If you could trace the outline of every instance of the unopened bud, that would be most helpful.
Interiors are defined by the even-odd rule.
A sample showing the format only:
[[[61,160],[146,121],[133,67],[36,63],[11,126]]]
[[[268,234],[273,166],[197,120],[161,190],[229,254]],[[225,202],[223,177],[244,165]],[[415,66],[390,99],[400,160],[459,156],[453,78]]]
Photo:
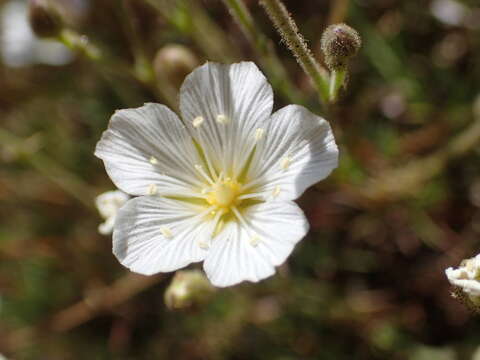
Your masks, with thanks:
[[[38,37],[54,37],[58,35],[62,29],[62,20],[59,13],[50,0],[29,0],[29,19],[32,30]]]
[[[174,310],[195,308],[203,305],[211,298],[215,291],[215,289],[201,271],[197,270],[185,270],[183,271],[177,271],[165,292],[164,299],[168,308]]]
[[[159,49],[153,62],[154,71],[158,78],[165,78],[171,82],[177,87],[180,87],[185,77],[195,68],[199,65],[199,61],[195,54],[186,46],[175,44],[169,44]]]
[[[454,290],[452,296],[463,303],[472,310],[478,313],[480,312],[480,254],[473,258],[463,260],[457,269],[451,268],[446,269],[445,273],[450,283],[454,286]]]
[[[355,56],[361,46],[361,39],[357,31],[344,23],[331,25],[324,31],[321,40],[321,48],[325,58],[325,62],[331,71],[332,70],[342,69],[346,67],[349,58]]]

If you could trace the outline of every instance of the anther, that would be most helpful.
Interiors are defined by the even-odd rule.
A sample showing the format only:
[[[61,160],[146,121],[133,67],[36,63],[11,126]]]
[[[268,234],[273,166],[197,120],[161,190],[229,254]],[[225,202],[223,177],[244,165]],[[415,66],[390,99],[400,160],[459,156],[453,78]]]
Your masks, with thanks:
[[[159,162],[158,161],[154,156],[151,156],[149,160],[150,163],[154,165],[155,165]]]
[[[201,116],[197,116],[197,118],[196,116],[192,122],[192,125],[196,128],[200,126],[204,121],[204,118]]]
[[[291,158],[287,156],[280,160],[280,166],[282,170],[287,170],[291,163]]]
[[[254,136],[256,141],[258,141],[262,139],[264,135],[265,130],[262,128],[258,128],[257,130],[256,128],[255,134]]]
[[[210,177],[205,171],[202,165],[196,164],[194,166],[197,171],[202,175],[204,179],[210,183],[212,185],[214,185],[214,183]]]
[[[204,250],[208,250],[209,248],[208,244],[206,242],[200,241],[198,244],[200,248]]]
[[[276,197],[280,194],[281,189],[280,186],[277,185],[272,192],[272,196],[275,198]]]
[[[168,227],[162,226],[160,229],[160,231],[165,238],[171,238],[173,236],[172,232]]]
[[[216,119],[218,123],[222,124],[226,124],[229,123],[230,120],[229,119],[226,115],[222,114],[219,114]]]
[[[257,235],[255,235],[251,238],[250,238],[249,242],[251,246],[256,247],[257,247],[261,240],[261,238]]]
[[[157,189],[158,191],[157,185],[154,184],[150,184],[148,188],[148,194],[150,195],[154,195],[157,193]]]

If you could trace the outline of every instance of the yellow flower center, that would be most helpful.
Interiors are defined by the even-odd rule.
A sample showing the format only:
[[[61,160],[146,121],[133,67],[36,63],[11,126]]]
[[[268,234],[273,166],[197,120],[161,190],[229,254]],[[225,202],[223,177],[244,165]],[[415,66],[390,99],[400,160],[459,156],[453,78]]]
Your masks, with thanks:
[[[237,182],[228,178],[218,182],[211,187],[207,195],[206,199],[209,204],[217,207],[225,211],[229,211],[232,206],[238,205],[240,201],[238,197],[240,194],[241,185]]]

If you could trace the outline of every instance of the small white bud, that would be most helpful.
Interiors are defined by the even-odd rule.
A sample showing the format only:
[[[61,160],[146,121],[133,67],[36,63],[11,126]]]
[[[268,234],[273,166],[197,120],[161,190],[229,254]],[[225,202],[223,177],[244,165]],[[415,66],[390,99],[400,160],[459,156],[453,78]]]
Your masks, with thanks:
[[[168,308],[172,310],[189,309],[204,305],[213,296],[215,289],[210,283],[204,274],[198,270],[185,270],[183,271],[177,271],[165,292],[164,299]]]

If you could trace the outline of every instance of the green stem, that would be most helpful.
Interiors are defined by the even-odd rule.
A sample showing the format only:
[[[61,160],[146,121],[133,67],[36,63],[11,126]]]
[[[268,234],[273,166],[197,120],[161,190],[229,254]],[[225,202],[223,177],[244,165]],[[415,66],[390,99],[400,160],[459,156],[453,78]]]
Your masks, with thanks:
[[[74,51],[79,52],[86,56],[89,60],[98,61],[102,59],[102,55],[100,49],[95,46],[90,42],[86,36],[79,35],[79,34],[71,30],[66,29],[62,30],[59,36],[59,41],[63,43],[65,46]]]
[[[315,86],[319,95],[319,97],[322,103],[327,103],[329,98],[329,74],[315,59],[302,36],[299,32],[296,24],[289,14],[286,8],[280,0],[260,0],[260,4],[264,7],[268,15],[279,33],[293,54],[304,71],[309,77]]]
[[[329,96],[329,101],[334,103],[337,99],[340,89],[343,87],[345,80],[347,72],[346,69],[341,69],[337,70],[333,70],[331,73],[330,79]]]
[[[212,20],[210,15],[198,1],[182,0],[143,0],[155,9],[160,15],[180,32],[192,37],[198,48],[202,50],[210,60],[216,61],[231,62],[239,59],[240,55],[235,47],[231,45],[223,30]],[[185,15],[185,20],[181,23],[177,20],[179,12]]]
[[[257,55],[257,57],[270,79],[273,86],[279,90],[286,98],[295,103],[303,103],[305,102],[299,91],[291,81],[285,68],[276,54],[274,47],[270,40],[258,29],[250,12],[242,0],[223,0],[224,4],[229,10],[232,16],[236,21],[251,44]]]
[[[360,193],[367,198],[373,200],[387,200],[392,201],[402,197],[415,195],[416,193],[424,184],[443,170],[451,160],[461,157],[477,146],[480,141],[480,117],[477,117],[473,123],[456,136],[441,149],[429,156],[411,161],[403,167],[390,169],[385,171],[376,178],[372,179],[363,186]]]
[[[82,179],[78,178],[75,174],[68,171],[46,155],[38,152],[31,153],[22,149],[23,142],[25,141],[11,134],[6,130],[0,129],[0,142],[5,145],[15,148],[23,157],[28,163],[32,167],[61,188],[82,204],[89,210],[96,211],[94,205],[93,200],[95,195],[93,191]]]

